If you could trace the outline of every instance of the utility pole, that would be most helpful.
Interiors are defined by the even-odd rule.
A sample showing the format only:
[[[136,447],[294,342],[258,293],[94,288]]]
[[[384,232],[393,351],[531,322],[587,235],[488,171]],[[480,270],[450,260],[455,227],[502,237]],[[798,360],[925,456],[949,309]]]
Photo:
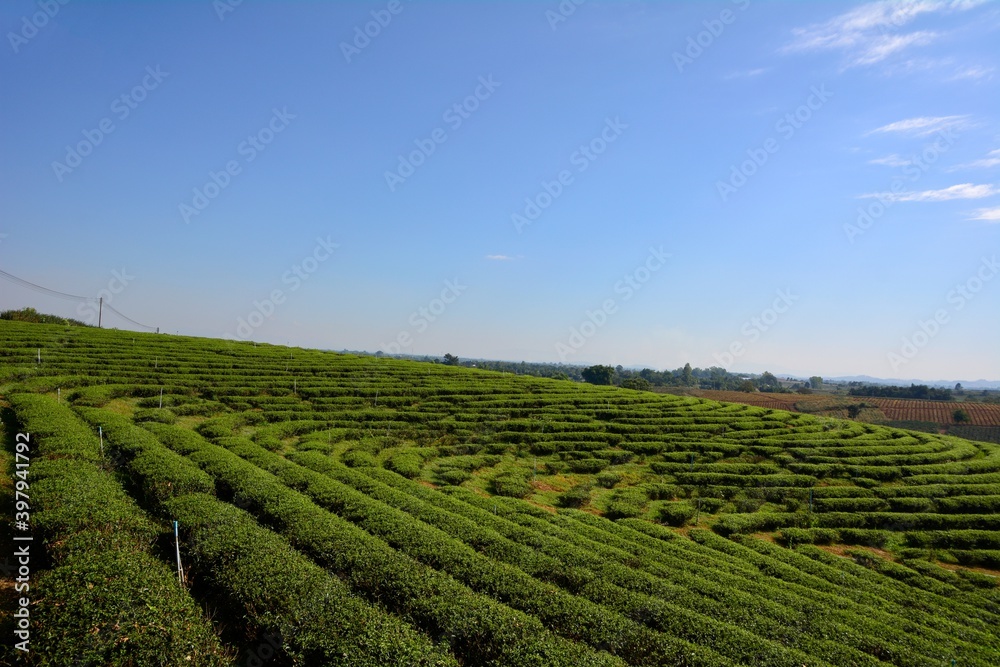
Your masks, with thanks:
[[[103,297],[99,297],[99,328],[103,327],[102,326],[103,301]]]

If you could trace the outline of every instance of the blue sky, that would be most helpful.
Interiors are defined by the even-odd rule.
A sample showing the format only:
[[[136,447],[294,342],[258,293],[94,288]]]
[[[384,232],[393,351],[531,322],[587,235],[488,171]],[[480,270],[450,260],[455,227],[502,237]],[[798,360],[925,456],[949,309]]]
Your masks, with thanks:
[[[665,368],[719,365],[738,371],[1000,380],[1000,287],[995,260],[1000,239],[999,4],[973,1],[850,2],[447,2],[68,2],[15,0],[0,7],[2,81],[0,268],[56,290],[107,301],[131,318],[172,333],[241,338],[314,347]],[[0,281],[0,307],[35,307],[87,319],[89,307],[43,295]],[[129,326],[107,313],[105,324]]]

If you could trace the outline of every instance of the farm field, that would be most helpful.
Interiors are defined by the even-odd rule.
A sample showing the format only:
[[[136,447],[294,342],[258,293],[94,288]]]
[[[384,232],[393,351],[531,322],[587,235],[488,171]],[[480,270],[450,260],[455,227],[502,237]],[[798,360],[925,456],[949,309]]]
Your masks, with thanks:
[[[1000,658],[1000,445],[790,411],[776,403],[754,406],[406,361],[249,343],[1,321],[0,326],[0,399],[5,431],[7,479],[13,476],[17,432],[30,434],[26,480],[32,541],[31,653],[17,659],[36,665],[526,665],[997,666]],[[2,628],[10,637],[15,621],[7,614]],[[184,582],[177,582],[176,553],[182,561]],[[990,415],[969,410],[975,426]],[[920,410],[893,418],[922,420]]]
[[[720,401],[732,402],[772,409],[786,410],[830,417],[849,418],[848,407],[854,405],[860,406],[860,412],[853,418],[863,422],[936,431],[967,438],[1000,443],[1000,404],[984,403],[969,401],[941,401],[871,397],[838,396],[824,393],[812,394],[751,393],[747,392],[691,389],[683,389],[683,394]],[[957,423],[953,413],[960,408],[970,417],[967,423]]]

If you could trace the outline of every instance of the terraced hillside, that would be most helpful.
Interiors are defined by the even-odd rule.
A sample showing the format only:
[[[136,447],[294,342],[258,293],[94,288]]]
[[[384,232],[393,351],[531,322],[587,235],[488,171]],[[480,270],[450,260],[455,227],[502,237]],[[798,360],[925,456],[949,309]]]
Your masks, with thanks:
[[[30,532],[34,540],[31,654],[17,656],[29,664],[132,665],[783,665],[999,665],[1000,594],[994,573],[1000,565],[1000,446],[748,406],[394,360],[262,345],[0,321],[0,382],[11,470],[16,431],[30,433]],[[185,582],[177,583],[172,522],[178,521]]]

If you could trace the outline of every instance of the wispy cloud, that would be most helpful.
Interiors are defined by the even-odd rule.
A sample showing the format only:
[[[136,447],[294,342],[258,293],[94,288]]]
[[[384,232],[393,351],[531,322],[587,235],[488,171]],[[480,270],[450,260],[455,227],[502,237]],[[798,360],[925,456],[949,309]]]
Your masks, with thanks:
[[[974,184],[966,183],[951,186],[943,189],[896,193],[889,192],[863,194],[860,198],[876,198],[884,201],[905,202],[936,202],[960,199],[979,199],[992,196],[1000,193],[1000,189],[991,184]]]
[[[869,164],[883,165],[893,167],[901,167],[911,165],[912,159],[904,158],[896,154],[890,154],[890,155],[880,158],[869,160]]]
[[[742,78],[754,78],[766,72],[771,68],[756,68],[754,69],[736,71],[729,74],[724,77],[727,80]]]
[[[521,257],[521,256],[514,257],[501,254],[492,254],[484,256],[487,259],[493,261],[513,261]]]
[[[1000,207],[996,207],[994,208],[987,208],[979,209],[973,213],[973,217],[969,218],[972,220],[980,220],[992,223],[1000,223]]]
[[[923,46],[937,39],[938,33],[924,30],[905,32],[904,28],[922,14],[969,10],[986,0],[880,0],[853,9],[824,22],[793,29],[793,41],[782,50],[788,52],[835,50],[843,51],[847,57],[847,67],[867,66],[881,62],[890,56],[914,46]]]
[[[988,153],[986,158],[981,159],[951,167],[948,171],[953,171],[963,169],[990,168],[996,166],[1000,166],[1000,149],[996,149]]]
[[[956,72],[951,80],[960,80],[967,79],[976,81],[983,80],[991,80],[995,71],[993,67],[974,66],[970,66]]]
[[[954,115],[939,117],[919,117],[907,119],[888,124],[872,130],[866,134],[898,132],[912,134],[918,136],[927,136],[946,129],[964,129],[970,126],[969,115]]]

